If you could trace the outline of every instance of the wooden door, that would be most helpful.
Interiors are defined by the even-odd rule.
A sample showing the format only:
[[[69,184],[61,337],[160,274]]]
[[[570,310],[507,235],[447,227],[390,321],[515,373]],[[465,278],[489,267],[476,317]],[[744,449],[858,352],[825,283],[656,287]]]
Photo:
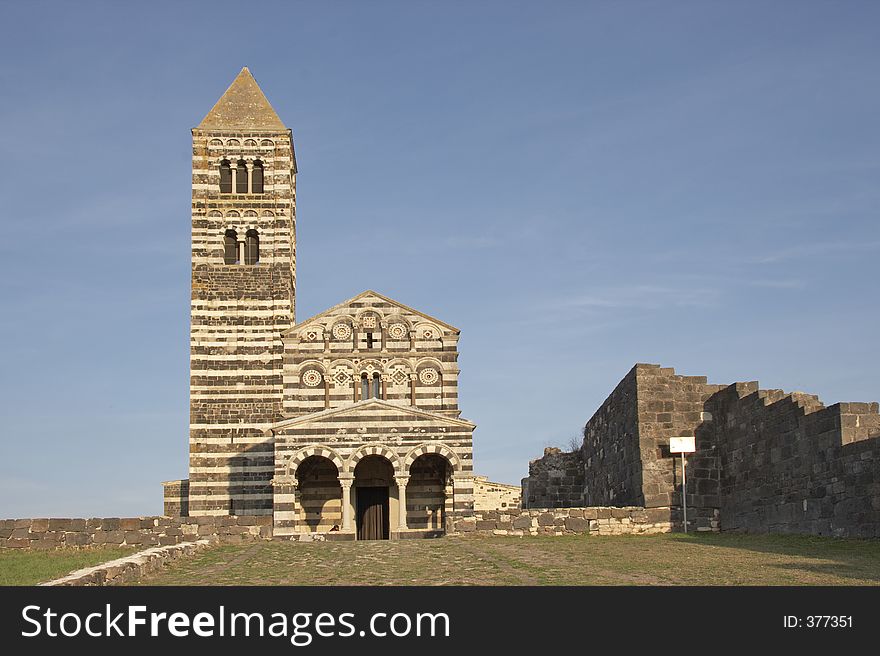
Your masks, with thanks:
[[[384,540],[389,539],[389,487],[358,487],[356,491],[357,501],[357,540]]]

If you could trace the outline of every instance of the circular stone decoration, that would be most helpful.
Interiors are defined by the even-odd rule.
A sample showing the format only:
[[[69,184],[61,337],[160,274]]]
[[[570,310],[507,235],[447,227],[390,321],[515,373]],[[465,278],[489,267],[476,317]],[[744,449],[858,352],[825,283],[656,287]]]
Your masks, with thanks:
[[[430,368],[425,368],[420,371],[419,376],[419,380],[425,385],[432,385],[436,383],[439,379],[439,375],[436,369]]]
[[[398,340],[402,339],[406,336],[407,330],[405,325],[401,323],[393,323],[389,328],[389,334],[392,339]]]
[[[302,378],[302,383],[308,387],[316,387],[322,382],[322,378],[321,373],[315,370],[311,369],[303,373]]]
[[[352,333],[351,329],[349,325],[344,323],[340,323],[333,326],[332,333],[335,338],[341,340],[347,339],[351,337]]]

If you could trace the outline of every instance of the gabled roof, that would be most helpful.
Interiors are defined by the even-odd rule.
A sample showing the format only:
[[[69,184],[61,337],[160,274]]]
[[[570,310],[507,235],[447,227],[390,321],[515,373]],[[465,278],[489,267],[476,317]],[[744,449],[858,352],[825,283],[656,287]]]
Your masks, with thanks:
[[[275,431],[299,425],[327,419],[342,414],[358,414],[362,411],[378,408],[384,408],[413,417],[416,417],[459,426],[463,426],[473,429],[476,425],[466,420],[438,414],[411,406],[398,404],[378,399],[367,399],[342,406],[308,414],[278,422],[272,425],[269,430]]]
[[[359,300],[368,296],[374,296],[389,303],[394,306],[404,311],[413,313],[439,325],[456,333],[460,333],[460,329],[429,315],[414,309],[399,302],[376,292],[372,290],[367,290],[324,311],[296,324],[282,334],[286,335],[290,334],[307,324],[320,319]]]
[[[247,67],[244,67],[221,97],[199,125],[198,129],[222,129],[249,131],[256,130],[286,131],[287,129],[263,93]]]

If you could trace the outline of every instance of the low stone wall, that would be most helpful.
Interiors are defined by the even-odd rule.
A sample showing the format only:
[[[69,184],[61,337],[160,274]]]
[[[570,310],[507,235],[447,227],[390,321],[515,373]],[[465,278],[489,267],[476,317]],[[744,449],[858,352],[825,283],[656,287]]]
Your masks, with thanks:
[[[80,519],[58,518],[16,519],[0,520],[0,547],[13,548],[53,549],[58,547],[119,546],[124,545],[145,546],[166,546],[206,539],[227,543],[239,543],[251,540],[272,538],[272,516],[226,516],[180,517],[155,516],[130,518],[98,518]]]
[[[211,545],[211,540],[199,540],[194,542],[190,542],[162,547],[154,547],[140,552],[91,567],[78,570],[58,579],[41,584],[43,586],[98,586],[124,584],[136,582],[145,574],[155,571],[171,560],[190,555]]]
[[[455,524],[456,531],[462,534],[478,533],[496,535],[556,535],[573,534],[606,535],[666,533],[680,525],[675,509],[631,507],[598,507],[480,511],[476,511],[473,518],[460,519]]]

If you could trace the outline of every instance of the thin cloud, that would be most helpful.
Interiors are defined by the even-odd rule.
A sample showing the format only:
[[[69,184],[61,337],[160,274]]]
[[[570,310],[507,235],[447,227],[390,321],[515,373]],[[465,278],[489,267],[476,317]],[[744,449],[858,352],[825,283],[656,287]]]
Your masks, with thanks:
[[[770,264],[794,259],[841,254],[871,252],[880,248],[880,241],[839,241],[837,242],[821,242],[799,245],[758,256],[750,259],[750,263],[761,264]]]
[[[720,294],[719,290],[689,286],[681,287],[660,286],[641,284],[637,285],[610,287],[587,294],[559,300],[556,304],[557,309],[628,309],[647,310],[668,307],[713,307],[717,305]]]

